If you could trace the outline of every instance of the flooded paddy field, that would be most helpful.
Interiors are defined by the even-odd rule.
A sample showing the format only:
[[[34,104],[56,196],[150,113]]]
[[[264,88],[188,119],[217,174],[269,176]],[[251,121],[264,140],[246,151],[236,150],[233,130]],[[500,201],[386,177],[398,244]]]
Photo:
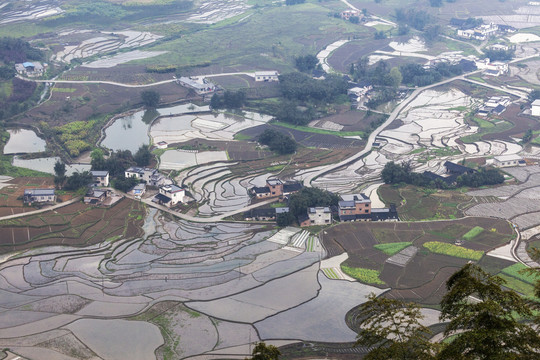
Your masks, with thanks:
[[[36,153],[45,151],[46,141],[37,136],[33,130],[21,129],[7,129],[10,136],[8,141],[4,147],[3,152],[5,154],[32,153]]]
[[[363,300],[361,296],[378,289],[356,283],[340,283],[320,278],[318,261],[326,255],[319,245],[316,251],[307,251],[304,246],[296,245],[294,235],[301,230],[292,228],[283,234],[278,242],[269,240],[276,233],[273,229],[258,225],[223,223],[209,224],[205,227],[188,222],[171,220],[155,210],[150,210],[142,225],[144,235],[132,239],[81,248],[63,247],[46,247],[21,253],[0,265],[0,280],[3,284],[0,306],[8,310],[1,315],[5,318],[0,329],[0,344],[26,357],[40,352],[58,356],[80,352],[117,360],[128,355],[136,359],[162,357],[164,352],[171,351],[181,356],[208,354],[225,350],[230,354],[245,355],[249,341],[270,340],[275,337],[278,325],[269,319],[284,311],[294,311],[297,333],[286,333],[281,339],[320,339],[317,329],[303,313],[321,312],[336,325],[332,327],[353,340],[354,334],[345,325],[345,313]],[[358,296],[337,308],[322,295],[335,291],[335,286],[340,286],[344,292],[354,291]],[[111,343],[111,332],[122,333]],[[218,337],[223,340],[215,346]],[[104,331],[89,331],[96,328]]]

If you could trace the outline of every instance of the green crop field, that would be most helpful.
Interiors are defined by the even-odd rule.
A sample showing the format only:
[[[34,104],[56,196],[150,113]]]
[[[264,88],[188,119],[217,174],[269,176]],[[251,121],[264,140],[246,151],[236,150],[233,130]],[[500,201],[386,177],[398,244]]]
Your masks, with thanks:
[[[479,260],[483,256],[484,252],[469,249],[454,245],[436,241],[423,243],[423,246],[429,250],[434,253],[446,255],[466,259],[475,260]]]
[[[396,242],[398,243],[394,243],[380,244],[374,245],[374,248],[383,252],[388,255],[393,255],[399,252],[409,246],[412,245],[412,242]]]
[[[465,234],[463,235],[463,239],[467,240],[471,240],[483,232],[484,230],[483,228],[479,226],[476,226],[470,230]]]
[[[502,273],[518,279],[522,281],[526,282],[530,284],[535,284],[538,279],[538,277],[523,270],[529,269],[528,267],[520,263],[518,263],[505,268],[500,272]]]
[[[340,269],[346,274],[362,282],[370,284],[385,284],[379,277],[381,271],[370,269],[350,267],[342,264]]]

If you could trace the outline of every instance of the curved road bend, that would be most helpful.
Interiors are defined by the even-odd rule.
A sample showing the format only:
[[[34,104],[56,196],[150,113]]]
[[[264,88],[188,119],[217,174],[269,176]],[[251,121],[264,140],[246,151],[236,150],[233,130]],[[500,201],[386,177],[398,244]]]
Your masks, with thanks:
[[[425,90],[458,80],[463,80],[467,76],[480,72],[480,70],[476,70],[476,71],[444,80],[440,82],[419,88],[418,88],[406,99],[397,106],[391,113],[389,117],[385,122],[372,132],[368,138],[365,148],[357,154],[338,163],[326,166],[323,168],[315,172],[308,175],[304,180],[304,186],[311,186],[311,182],[317,178],[329,172],[349,164],[359,159],[366,154],[371,151],[372,146],[375,139],[385,128],[397,118],[401,111],[415,99],[419,94]]]
[[[17,76],[20,78],[27,81],[32,81],[38,83],[70,84],[105,84],[123,87],[134,88],[140,88],[156,86],[168,83],[176,82],[178,79],[171,79],[153,83],[145,84],[127,84],[108,81],[94,80],[43,80],[33,79]],[[254,73],[242,72],[237,72],[235,73],[223,73],[203,75],[195,76],[198,77],[215,77],[220,76],[241,75],[245,75],[249,76],[254,77]]]

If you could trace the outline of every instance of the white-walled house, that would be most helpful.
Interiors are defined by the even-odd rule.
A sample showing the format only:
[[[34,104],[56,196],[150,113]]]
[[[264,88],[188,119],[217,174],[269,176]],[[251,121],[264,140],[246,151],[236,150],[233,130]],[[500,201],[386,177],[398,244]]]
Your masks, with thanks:
[[[169,185],[164,185],[159,188],[159,193],[155,197],[153,201],[168,207],[172,207],[179,203],[182,203],[185,195],[185,189],[173,184]]]
[[[92,174],[93,181],[96,186],[101,186],[105,187],[109,186],[109,172],[107,171],[98,171],[94,170],[89,172]]]
[[[534,116],[540,116],[540,99],[537,99],[533,101],[531,105],[531,114]]]
[[[279,82],[279,77],[278,79],[279,73],[276,71],[257,71],[259,72],[255,72],[255,81],[260,82]]]
[[[500,168],[504,167],[508,167],[519,166],[524,162],[521,156],[520,156],[516,154],[508,154],[510,155],[505,155],[495,156],[493,160],[493,165]]]

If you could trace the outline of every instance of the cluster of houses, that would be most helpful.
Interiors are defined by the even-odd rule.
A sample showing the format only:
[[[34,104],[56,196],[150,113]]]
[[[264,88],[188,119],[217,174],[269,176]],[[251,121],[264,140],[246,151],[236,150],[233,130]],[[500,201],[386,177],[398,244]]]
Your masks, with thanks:
[[[484,75],[493,76],[498,76],[507,74],[509,70],[509,66],[507,62],[497,61],[492,61],[488,58],[481,59],[473,55],[464,56],[461,52],[446,52],[448,53],[443,53],[433,59],[428,60],[423,66],[426,69],[432,69],[442,62],[451,65],[460,65],[464,72],[470,72],[476,70],[483,70]]]
[[[205,77],[195,77],[180,77],[176,79],[176,83],[182,86],[186,87],[195,91],[199,95],[211,94],[218,90],[217,86]],[[259,71],[255,72],[254,77],[256,82],[279,82],[279,72],[274,70],[269,71]]]
[[[467,20],[461,19],[453,18],[449,24],[457,29],[457,36],[466,39],[473,39],[477,40],[482,41],[495,36],[500,33],[513,33],[517,31],[517,29],[511,26],[507,25],[499,25],[494,23],[484,24],[471,28],[467,24]]]
[[[195,91],[197,94],[202,95],[212,93],[216,90],[216,85],[211,82],[207,79],[203,77],[181,77],[176,79],[176,82],[182,86],[186,87]]]
[[[20,75],[24,75],[30,77],[38,77],[43,75],[45,71],[47,64],[42,64],[39,62],[22,62],[24,63],[19,63],[15,64],[15,68],[16,72]]]
[[[491,114],[501,115],[512,102],[511,98],[507,96],[492,96],[478,109],[477,114],[479,116],[485,117]]]
[[[340,13],[340,17],[345,20],[349,20],[352,18],[356,17],[360,19],[362,19],[364,16],[362,12],[358,10],[350,9],[346,9],[348,10],[345,10]]]
[[[338,203],[338,206],[324,207],[308,207],[306,213],[301,215],[297,220],[301,227],[319,225],[328,225],[332,223],[334,218],[339,218],[340,222],[355,221],[378,221],[399,220],[398,214],[395,206],[393,205],[389,208],[372,208],[370,198],[366,195],[362,193],[360,194],[350,194],[340,195],[341,199]],[[299,182],[291,183],[284,183],[278,179],[266,179],[267,186],[263,187],[255,187],[250,190],[253,197],[260,198],[266,198],[279,197],[284,199],[291,194],[301,190],[303,186]],[[277,208],[260,208],[252,209],[244,214],[245,220],[268,221],[276,220],[279,215],[290,211],[288,207],[279,207]]]

